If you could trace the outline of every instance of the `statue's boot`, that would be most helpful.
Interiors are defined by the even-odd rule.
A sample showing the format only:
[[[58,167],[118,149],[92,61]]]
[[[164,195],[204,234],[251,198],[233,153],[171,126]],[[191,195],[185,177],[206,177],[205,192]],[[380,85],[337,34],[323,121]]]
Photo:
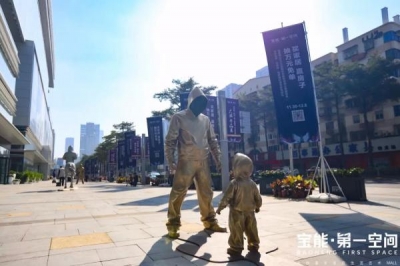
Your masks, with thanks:
[[[214,232],[227,232],[227,229],[223,227],[220,227],[217,223],[213,223],[215,224],[211,224],[208,228],[207,226],[206,229]]]
[[[178,229],[173,227],[168,227],[168,236],[173,239],[175,239],[179,237],[181,235],[178,233]]]

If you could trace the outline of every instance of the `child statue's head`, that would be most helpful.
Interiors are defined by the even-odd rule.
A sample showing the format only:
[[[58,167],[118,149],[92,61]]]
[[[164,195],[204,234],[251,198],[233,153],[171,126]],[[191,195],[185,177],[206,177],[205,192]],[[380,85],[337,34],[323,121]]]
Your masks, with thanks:
[[[253,165],[252,161],[249,157],[244,154],[240,153],[238,153],[234,156],[233,161],[233,173],[235,178],[248,178],[252,175],[253,169]]]

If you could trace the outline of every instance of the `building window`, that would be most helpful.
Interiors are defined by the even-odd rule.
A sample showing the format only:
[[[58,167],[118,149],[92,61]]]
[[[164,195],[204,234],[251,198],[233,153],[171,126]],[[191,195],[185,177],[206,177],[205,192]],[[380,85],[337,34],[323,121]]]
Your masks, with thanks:
[[[366,139],[366,134],[364,130],[360,131],[354,131],[350,132],[350,140],[353,141],[361,141]]]
[[[369,39],[365,41],[364,42],[364,48],[365,52],[366,52],[374,48],[374,39]]]
[[[377,110],[379,111],[375,111],[375,118],[376,120],[380,120],[384,119],[384,117],[383,110]]]
[[[400,124],[395,124],[397,125],[393,125],[393,130],[394,128],[393,132],[394,130],[394,135],[400,135]]]
[[[393,105],[394,115],[396,117],[400,116],[400,105],[395,105],[394,107]]]
[[[352,57],[357,54],[358,54],[358,45],[355,45],[343,51],[344,58],[347,59],[351,58]]]
[[[384,43],[392,41],[400,41],[400,35],[399,35],[394,31],[387,31],[389,32],[385,32],[383,36],[384,42]]]
[[[345,101],[345,106],[348,108],[356,108],[360,106],[360,100],[356,98],[352,98]]]
[[[272,145],[268,147],[268,151],[270,152],[274,152],[279,151],[279,145]]]
[[[353,115],[353,123],[356,124],[360,123],[360,115]]]
[[[387,59],[389,60],[400,59],[400,50],[398,49],[392,48],[394,49],[389,49],[385,51],[386,60]]]
[[[334,129],[334,122],[332,121],[328,122],[326,124],[326,131],[333,131]]]

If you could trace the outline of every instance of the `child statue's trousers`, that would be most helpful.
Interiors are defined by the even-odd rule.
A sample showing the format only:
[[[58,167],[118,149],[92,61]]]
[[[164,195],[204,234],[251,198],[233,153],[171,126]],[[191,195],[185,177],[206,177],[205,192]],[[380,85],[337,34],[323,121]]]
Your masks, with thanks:
[[[231,249],[235,251],[240,252],[243,250],[244,240],[243,232],[246,235],[248,244],[248,249],[258,250],[260,241],[258,235],[257,222],[255,216],[255,211],[248,212],[244,212],[235,210],[230,207],[229,220],[229,224],[230,234],[229,238],[228,243]]]

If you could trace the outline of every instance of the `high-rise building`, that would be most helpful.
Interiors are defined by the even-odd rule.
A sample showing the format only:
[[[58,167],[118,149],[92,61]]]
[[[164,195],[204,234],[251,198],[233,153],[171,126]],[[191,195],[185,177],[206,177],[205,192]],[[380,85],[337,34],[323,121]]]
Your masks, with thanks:
[[[236,83],[231,83],[229,84],[222,89],[221,90],[225,91],[225,97],[228,98],[233,98],[234,93],[243,85],[235,84]]]
[[[92,155],[99,144],[100,136],[100,125],[88,122],[86,125],[81,125],[80,136],[80,156],[87,155]]]
[[[70,145],[73,149],[75,149],[74,144],[74,138],[70,137],[69,137],[65,139],[65,152],[67,152]]]
[[[48,89],[54,87],[54,59],[52,21],[51,0],[28,0],[22,1],[0,0],[0,38],[1,42],[0,49],[2,56],[0,56],[0,167],[0,183],[5,183],[7,174],[10,169],[16,171],[31,170],[38,171],[47,176],[53,164],[53,155],[55,134],[52,125],[47,97]]]

